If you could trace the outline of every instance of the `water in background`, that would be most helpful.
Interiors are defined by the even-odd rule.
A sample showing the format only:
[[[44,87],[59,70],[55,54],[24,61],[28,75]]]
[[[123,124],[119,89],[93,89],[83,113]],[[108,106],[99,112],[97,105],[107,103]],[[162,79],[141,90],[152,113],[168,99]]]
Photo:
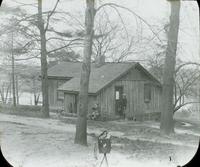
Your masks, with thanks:
[[[19,98],[19,104],[24,105],[34,105],[34,94],[32,93],[26,92],[22,92],[24,93],[20,93]],[[40,94],[38,105],[41,105],[42,101],[42,97]]]

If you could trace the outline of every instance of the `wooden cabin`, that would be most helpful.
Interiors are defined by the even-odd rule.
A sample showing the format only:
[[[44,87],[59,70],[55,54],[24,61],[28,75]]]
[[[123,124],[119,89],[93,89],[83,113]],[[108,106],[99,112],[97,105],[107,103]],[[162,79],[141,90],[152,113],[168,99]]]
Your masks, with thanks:
[[[99,67],[92,63],[91,67],[91,71],[89,85],[89,96],[88,113],[90,114],[93,110],[95,104],[98,104],[100,111],[101,116],[105,119],[114,119],[122,117],[122,110],[119,104],[122,100],[123,94],[126,94],[127,103],[125,111],[125,118],[130,119],[136,120],[140,120],[159,119],[160,115],[161,93],[161,85],[159,81],[154,77],[142,66],[138,63],[134,63],[106,63]],[[54,66],[48,70],[49,86],[49,91],[50,107],[63,107],[65,113],[77,113],[79,103],[78,98],[80,82],[80,77],[81,63],[77,62],[64,62]]]

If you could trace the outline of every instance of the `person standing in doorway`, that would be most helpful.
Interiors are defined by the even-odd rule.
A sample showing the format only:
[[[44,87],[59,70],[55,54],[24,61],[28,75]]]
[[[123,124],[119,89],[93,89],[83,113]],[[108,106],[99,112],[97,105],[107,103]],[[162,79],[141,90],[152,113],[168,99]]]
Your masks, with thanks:
[[[123,94],[122,101],[122,115],[125,120],[125,114],[127,105],[127,101],[126,94]]]

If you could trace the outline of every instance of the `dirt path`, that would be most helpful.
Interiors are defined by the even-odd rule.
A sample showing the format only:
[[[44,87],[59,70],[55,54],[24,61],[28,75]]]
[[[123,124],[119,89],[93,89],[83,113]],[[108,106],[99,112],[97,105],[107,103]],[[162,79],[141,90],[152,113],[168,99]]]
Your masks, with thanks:
[[[88,141],[89,145],[88,147],[82,147],[73,143],[75,128],[74,124],[67,124],[55,119],[45,119],[22,117],[11,115],[0,114],[0,130],[2,133],[1,143],[2,151],[8,161],[16,167],[33,167],[37,166],[42,167],[73,167],[77,166],[86,167],[98,167],[103,155],[97,154],[98,159],[96,160],[94,156],[94,145],[96,141],[95,137],[92,137],[92,134],[99,134],[104,127],[93,126],[90,122]],[[112,137],[112,150],[108,158],[110,166],[120,167],[121,166],[136,166],[141,167],[148,166],[176,166],[177,164],[182,165],[189,161],[197,150],[193,147],[182,146],[168,143],[153,142],[147,138],[146,141],[131,139],[125,136],[124,130],[122,127],[122,131],[113,131],[114,137]],[[169,161],[171,156],[172,161]],[[109,126],[109,124],[105,126]]]

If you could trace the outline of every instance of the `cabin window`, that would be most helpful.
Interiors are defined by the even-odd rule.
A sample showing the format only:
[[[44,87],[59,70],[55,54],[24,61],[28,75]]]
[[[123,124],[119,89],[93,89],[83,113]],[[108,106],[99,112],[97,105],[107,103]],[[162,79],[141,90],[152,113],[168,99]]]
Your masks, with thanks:
[[[151,85],[149,84],[144,84],[144,102],[147,103],[151,101]]]
[[[58,91],[57,89],[57,99],[59,100],[63,100],[64,98],[64,92],[62,91]],[[66,82],[63,80],[58,80],[57,83],[57,88],[58,88]]]

